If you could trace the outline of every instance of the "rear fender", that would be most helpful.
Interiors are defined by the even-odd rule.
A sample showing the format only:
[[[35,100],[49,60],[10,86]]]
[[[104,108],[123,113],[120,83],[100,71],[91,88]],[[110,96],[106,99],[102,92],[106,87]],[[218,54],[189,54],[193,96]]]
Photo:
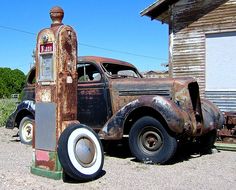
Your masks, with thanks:
[[[165,121],[168,127],[172,132],[177,133],[181,133],[183,132],[186,115],[174,102],[164,97],[160,96],[143,96],[129,103],[123,107],[110,118],[99,133],[100,137],[106,139],[120,139],[123,137],[124,125],[125,121],[129,115],[130,114],[134,111],[139,108],[139,109],[143,107],[149,107],[151,108],[160,114]],[[146,116],[150,113],[143,113],[143,116]]]
[[[19,104],[14,112],[9,116],[7,121],[6,124],[6,128],[11,129],[13,129],[15,127],[19,127],[18,125],[21,119],[25,116],[31,114],[33,117],[35,114],[35,102],[31,100],[27,100],[23,101]]]

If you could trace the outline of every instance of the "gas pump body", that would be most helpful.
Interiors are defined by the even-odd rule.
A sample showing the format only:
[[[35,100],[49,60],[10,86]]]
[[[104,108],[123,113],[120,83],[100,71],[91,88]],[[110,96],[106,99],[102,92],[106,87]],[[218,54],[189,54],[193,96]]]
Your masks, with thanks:
[[[47,28],[40,31],[37,38],[36,55],[36,86],[35,90],[36,94],[35,121],[33,140],[33,148],[34,152],[33,157],[33,163],[30,171],[34,174],[55,179],[62,179],[62,169],[57,150],[58,148],[58,141],[63,131],[70,126],[80,126],[77,120],[77,73],[76,69],[77,57],[77,39],[76,34],[72,27],[62,24],[62,20],[65,12],[59,7],[53,7],[50,12],[50,16],[53,22],[50,28]],[[67,154],[62,149],[61,154]],[[79,151],[74,151],[75,154]],[[101,164],[103,165],[103,160]]]

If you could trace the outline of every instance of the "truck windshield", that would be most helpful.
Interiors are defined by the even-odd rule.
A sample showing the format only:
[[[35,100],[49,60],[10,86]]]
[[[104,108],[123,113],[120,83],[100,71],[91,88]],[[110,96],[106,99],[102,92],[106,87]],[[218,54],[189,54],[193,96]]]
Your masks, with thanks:
[[[138,72],[136,68],[125,65],[116,64],[112,63],[104,63],[102,64],[103,68],[108,75],[109,76],[112,78],[125,78],[129,77],[136,78],[141,78],[141,76]]]

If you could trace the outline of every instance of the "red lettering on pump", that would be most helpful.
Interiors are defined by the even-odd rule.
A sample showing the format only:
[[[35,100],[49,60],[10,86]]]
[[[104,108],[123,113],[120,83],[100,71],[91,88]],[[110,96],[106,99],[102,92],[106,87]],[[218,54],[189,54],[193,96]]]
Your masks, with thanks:
[[[41,44],[40,47],[40,53],[46,53],[53,52],[53,43],[49,43],[47,44]]]

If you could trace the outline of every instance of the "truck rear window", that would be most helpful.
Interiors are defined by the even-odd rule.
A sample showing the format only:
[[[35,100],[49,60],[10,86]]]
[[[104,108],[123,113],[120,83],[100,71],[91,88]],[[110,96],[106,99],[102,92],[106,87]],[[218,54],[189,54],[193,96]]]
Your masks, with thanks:
[[[106,73],[107,73],[112,77],[128,77],[141,78],[140,74],[137,72],[136,68],[135,68],[128,66],[116,64],[110,63],[103,63],[102,65]]]

